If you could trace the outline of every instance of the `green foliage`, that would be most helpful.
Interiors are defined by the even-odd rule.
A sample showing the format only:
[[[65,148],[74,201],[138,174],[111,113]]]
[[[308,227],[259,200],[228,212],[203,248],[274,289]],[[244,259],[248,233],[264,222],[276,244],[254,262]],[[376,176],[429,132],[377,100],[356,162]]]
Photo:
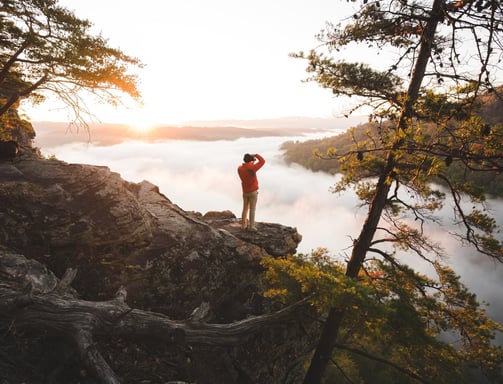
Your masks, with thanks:
[[[82,120],[82,113],[92,113],[84,108],[83,95],[87,93],[106,103],[118,104],[121,94],[126,94],[135,99],[139,98],[136,75],[129,73],[132,68],[141,67],[140,61],[123,53],[118,49],[109,47],[106,39],[99,35],[93,35],[90,31],[92,24],[87,20],[80,19],[71,12],[60,6],[56,0],[9,0],[1,2],[0,11],[0,38],[2,42],[0,49],[0,96],[3,100],[0,104],[0,116],[21,99],[29,97],[33,102],[41,102],[46,92],[51,92],[74,111],[77,120]]]
[[[387,71],[376,71],[367,65],[360,63],[349,63],[342,61],[334,62],[329,58],[325,58],[322,54],[318,55],[312,52],[307,57],[309,64],[306,72],[315,74],[309,80],[316,81],[323,87],[332,90],[333,95],[349,95],[355,92],[370,98],[376,98],[394,101],[398,101],[399,97],[398,92],[403,81],[398,77],[391,74]]]
[[[278,259],[269,258],[263,261],[266,271],[266,280],[271,288],[266,293],[289,304],[305,297],[322,314],[332,307],[342,308],[346,313],[332,362],[338,365],[328,369],[325,378],[327,383],[342,376],[349,377],[351,382],[394,383],[415,383],[417,377],[435,379],[435,383],[465,382],[466,370],[472,368],[483,374],[492,382],[496,383],[502,379],[500,369],[503,359],[503,349],[492,344],[496,332],[503,331],[502,327],[488,318],[484,310],[451,269],[438,263],[433,264],[437,278],[421,275],[404,265],[384,260],[367,262],[357,279],[351,279],[345,276],[343,264],[332,260],[324,249],[319,249],[308,255],[288,256]]]
[[[305,297],[311,297],[311,303],[322,311],[335,306],[339,307],[358,308],[360,302],[367,299],[370,293],[365,286],[359,284],[344,274],[344,265],[330,262],[325,249],[318,249],[308,257],[289,256],[279,259],[265,258],[263,264],[267,269],[265,278],[271,284],[271,288],[266,292],[265,296],[280,298],[283,302],[288,303],[300,300]]]
[[[461,228],[456,235],[475,247],[478,252],[503,262],[503,243],[494,237],[497,227],[484,210],[484,194],[466,175],[470,173],[497,175],[503,171],[503,161],[501,121],[485,119],[481,114],[481,98],[493,92],[500,100],[503,90],[495,80],[499,78],[501,55],[495,48],[501,46],[503,10],[498,2],[447,1],[437,0],[433,2],[362,0],[351,18],[327,26],[318,37],[321,44],[306,55],[302,52],[294,56],[307,60],[308,81],[315,81],[335,94],[357,98],[357,103],[351,113],[363,106],[372,108],[371,124],[363,129],[348,131],[343,145],[318,152],[323,158],[338,160],[342,178],[333,189],[338,192],[353,188],[368,211],[360,232],[354,239],[345,274],[361,285],[375,289],[366,300],[359,301],[362,290],[354,285],[354,299],[346,298],[335,287],[330,294],[344,298],[320,300],[332,303],[318,344],[305,377],[304,384],[318,384],[328,362],[328,352],[335,347],[363,356],[385,356],[388,363],[410,379],[419,380],[424,377],[439,383],[463,381],[462,368],[474,363],[490,377],[501,362],[501,352],[492,350],[484,329],[497,330],[478,310],[478,304],[453,275],[433,261],[442,253],[440,247],[425,236],[424,225],[437,221],[436,212],[445,204],[447,193],[451,196],[452,206]],[[437,279],[422,276],[396,262],[397,251],[416,254],[436,267]],[[360,62],[348,63],[339,60],[344,49],[363,45],[386,53],[386,60],[366,65],[367,58],[362,55]],[[376,267],[384,273],[382,278],[368,281],[360,275],[370,257],[376,257]],[[445,332],[455,332],[462,342],[456,348],[439,338]],[[396,378],[396,371],[384,374],[386,382],[409,382]],[[376,382],[359,374],[357,380]],[[443,191],[432,183],[440,181]],[[354,302],[360,310],[352,312]],[[473,206],[470,213],[466,200]],[[342,281],[343,292],[348,284]],[[485,347],[487,354],[479,354]]]
[[[375,180],[382,175],[392,144],[394,165],[387,175],[385,182],[394,188],[385,201],[384,217],[391,225],[395,245],[404,239],[400,233],[404,227],[396,221],[412,216],[421,224],[427,221],[438,221],[432,214],[444,205],[446,193],[434,186],[439,185],[452,196],[461,227],[459,237],[473,244],[478,251],[499,259],[503,259],[503,244],[495,235],[500,228],[484,207],[486,196],[499,196],[503,183],[503,124],[491,125],[488,134],[481,134],[486,125],[485,120],[478,116],[471,116],[464,121],[453,119],[442,120],[435,123],[416,121],[405,131],[394,134],[391,122],[376,123],[360,126],[336,137],[312,142],[284,145],[285,157],[290,160],[300,152],[303,159],[308,152],[319,153],[310,157],[318,159],[316,169],[322,169],[322,164],[327,164],[331,170],[343,174],[340,180],[333,188],[333,192],[341,192],[351,187],[363,203],[370,204],[376,192]],[[435,108],[440,109],[440,100],[444,99],[430,94],[423,100],[423,105],[429,104],[428,110],[436,115]],[[415,246],[407,245],[412,249],[417,249],[429,240],[418,235]],[[462,208],[462,201],[468,199],[473,203],[473,209]],[[448,102],[445,108],[451,114],[452,103]],[[407,226],[408,233],[415,229]]]
[[[421,116],[427,120],[423,123],[415,123],[413,128],[402,134],[403,143],[399,148],[400,164],[395,170],[397,176],[404,178],[403,183],[418,181],[418,175],[425,176],[424,182],[434,182],[446,186],[448,181],[458,190],[474,197],[483,195],[503,197],[503,122],[502,115],[494,116],[489,112],[503,107],[503,102],[497,98],[488,99],[485,95],[480,98],[480,116],[466,116],[467,112],[457,103],[428,91],[419,106]],[[285,160],[289,163],[297,163],[314,171],[323,171],[331,174],[342,173],[359,179],[378,176],[381,172],[389,147],[383,143],[390,143],[393,136],[393,122],[388,120],[380,122],[371,122],[358,126],[336,136],[302,142],[287,142],[282,144]],[[438,118],[441,113],[455,116],[445,121],[438,122]],[[334,190],[339,191],[343,190],[342,183]],[[344,179],[349,185],[350,177]],[[458,120],[464,115],[466,120]]]
[[[35,132],[32,125],[29,121],[22,119],[18,116],[16,109],[12,108],[7,112],[0,116],[0,140],[5,141],[13,140],[16,141],[20,144],[31,144],[31,140],[35,138]]]

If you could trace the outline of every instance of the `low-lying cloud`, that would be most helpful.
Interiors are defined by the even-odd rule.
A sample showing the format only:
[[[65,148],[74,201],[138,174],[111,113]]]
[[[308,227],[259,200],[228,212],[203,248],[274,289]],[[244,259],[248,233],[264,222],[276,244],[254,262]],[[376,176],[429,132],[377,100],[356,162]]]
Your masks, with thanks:
[[[352,240],[357,237],[366,213],[366,208],[359,208],[355,193],[333,194],[328,190],[337,182],[336,177],[322,173],[314,173],[296,165],[287,165],[282,159],[279,147],[284,140],[306,139],[306,137],[262,137],[232,140],[208,141],[188,141],[176,140],[153,143],[131,141],[109,146],[95,146],[82,142],[42,148],[42,152],[68,162],[107,166],[128,181],[137,182],[147,180],[158,186],[163,194],[184,210],[201,212],[230,210],[239,218],[241,210],[241,191],[236,169],[241,162],[244,153],[259,153],[266,158],[266,164],[258,173],[260,187],[256,221],[279,223],[297,228],[303,239],[297,251],[307,253],[318,247],[327,247],[334,256],[342,258],[349,254]],[[496,320],[503,324],[503,304],[501,297],[503,270],[501,264],[478,255],[472,248],[464,247],[447,234],[451,229],[451,210],[448,206],[438,214],[443,217],[443,225],[429,227],[430,236],[441,244],[449,256],[446,260],[462,277],[462,281],[476,293],[479,300],[489,302],[488,313]],[[498,217],[499,225],[503,222],[502,210],[503,202],[499,201],[490,201],[490,208]]]
[[[321,246],[331,249],[343,249],[351,244],[350,236],[356,235],[363,212],[355,208],[357,203],[353,194],[335,195],[328,190],[336,181],[336,177],[322,173],[313,173],[297,165],[287,166],[282,160],[279,147],[284,138],[275,138],[241,139],[230,141],[168,141],[160,143],[130,142],[109,146],[95,146],[84,143],[72,143],[50,148],[43,148],[44,153],[72,163],[83,163],[108,166],[111,170],[120,173],[125,180],[136,182],[147,180],[159,186],[161,192],[184,210],[201,212],[229,210],[239,217],[241,210],[241,191],[240,182],[236,170],[246,152],[259,153],[266,158],[266,164],[258,173],[260,186],[257,221],[272,222],[297,227],[303,238],[299,251],[306,252]]]

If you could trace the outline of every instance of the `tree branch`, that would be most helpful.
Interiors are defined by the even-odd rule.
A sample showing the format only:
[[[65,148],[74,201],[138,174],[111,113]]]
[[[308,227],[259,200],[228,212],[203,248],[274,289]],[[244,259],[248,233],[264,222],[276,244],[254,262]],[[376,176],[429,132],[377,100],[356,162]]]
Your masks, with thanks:
[[[395,363],[368,353],[364,351],[341,344],[337,343],[336,342],[335,347],[341,349],[363,356],[367,358],[389,366],[420,382],[424,384],[431,384],[431,382],[417,375],[413,372]]]
[[[238,346],[247,342],[249,338],[271,326],[284,326],[287,322],[296,321],[296,314],[307,303],[306,299],[277,312],[249,318],[229,324],[210,324],[194,321],[174,321],[162,314],[130,308],[123,300],[115,298],[109,301],[97,302],[86,301],[63,295],[58,288],[49,293],[39,294],[32,292],[29,301],[26,293],[6,288],[0,288],[0,319],[13,323],[18,327],[28,329],[44,330],[52,334],[61,335],[75,342],[77,349],[82,360],[102,384],[119,384],[118,378],[101,355],[93,340],[95,336],[134,338],[148,339],[173,344],[181,344],[185,343],[212,346]]]

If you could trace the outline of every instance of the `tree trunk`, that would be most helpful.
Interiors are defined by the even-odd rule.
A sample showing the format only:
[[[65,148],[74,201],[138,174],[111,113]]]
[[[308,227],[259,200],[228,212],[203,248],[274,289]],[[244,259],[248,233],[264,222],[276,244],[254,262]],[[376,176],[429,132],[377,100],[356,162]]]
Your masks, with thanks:
[[[305,308],[305,302],[300,302],[277,312],[253,317],[227,324],[208,324],[203,321],[204,316],[194,316],[184,321],[175,321],[162,314],[130,308],[125,302],[126,294],[124,289],[119,290],[115,298],[111,300],[97,302],[82,300],[75,297],[70,285],[76,274],[76,270],[68,270],[59,281],[37,262],[24,259],[22,255],[4,254],[0,253],[0,321],[13,327],[61,337],[71,342],[88,371],[93,375],[97,383],[106,384],[119,384],[120,380],[102,355],[94,338],[120,337],[125,339],[146,340],[169,344],[182,344],[229,347],[242,345],[253,337],[272,326],[282,327],[297,322],[303,317],[298,314]]]
[[[386,201],[391,184],[391,175],[396,163],[394,151],[400,147],[399,131],[406,129],[408,122],[413,115],[413,105],[417,100],[431,52],[433,42],[438,24],[442,17],[443,0],[435,0],[430,15],[429,19],[421,39],[421,45],[406,95],[404,104],[396,128],[397,133],[395,142],[392,149],[388,154],[385,167],[378,180],[373,198],[369,207],[369,211],[358,238],[354,243],[351,257],[347,264],[346,275],[353,278],[357,277],[375,235]],[[305,384],[320,384],[326,368],[330,359],[345,312],[345,308],[332,308],[329,312],[318,344],[303,382]]]

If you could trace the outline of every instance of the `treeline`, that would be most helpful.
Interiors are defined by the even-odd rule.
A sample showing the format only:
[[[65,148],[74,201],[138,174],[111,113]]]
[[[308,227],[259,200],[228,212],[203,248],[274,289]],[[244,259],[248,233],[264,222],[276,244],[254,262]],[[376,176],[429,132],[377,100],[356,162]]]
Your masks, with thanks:
[[[327,138],[304,141],[288,141],[282,144],[283,155],[285,160],[288,164],[295,163],[315,172],[325,172],[331,174],[341,173],[340,163],[327,153],[335,150],[338,154],[342,154],[357,150],[357,144],[363,143],[371,137],[378,137],[380,126],[374,122],[369,123],[361,124],[341,134]],[[458,161],[451,162],[447,157],[445,172],[449,179],[459,183],[469,183],[475,188],[480,188],[480,191],[492,197],[503,198],[503,174],[495,174],[495,172],[479,172],[466,168],[463,163]],[[490,95],[485,95],[481,100],[480,116],[492,126],[492,134],[502,135],[503,141],[503,115],[501,111],[503,107],[503,101]],[[426,131],[435,129],[435,124],[427,124],[422,128]],[[500,154],[499,162],[503,162],[503,154]],[[439,180],[432,179],[432,182],[443,183]]]

